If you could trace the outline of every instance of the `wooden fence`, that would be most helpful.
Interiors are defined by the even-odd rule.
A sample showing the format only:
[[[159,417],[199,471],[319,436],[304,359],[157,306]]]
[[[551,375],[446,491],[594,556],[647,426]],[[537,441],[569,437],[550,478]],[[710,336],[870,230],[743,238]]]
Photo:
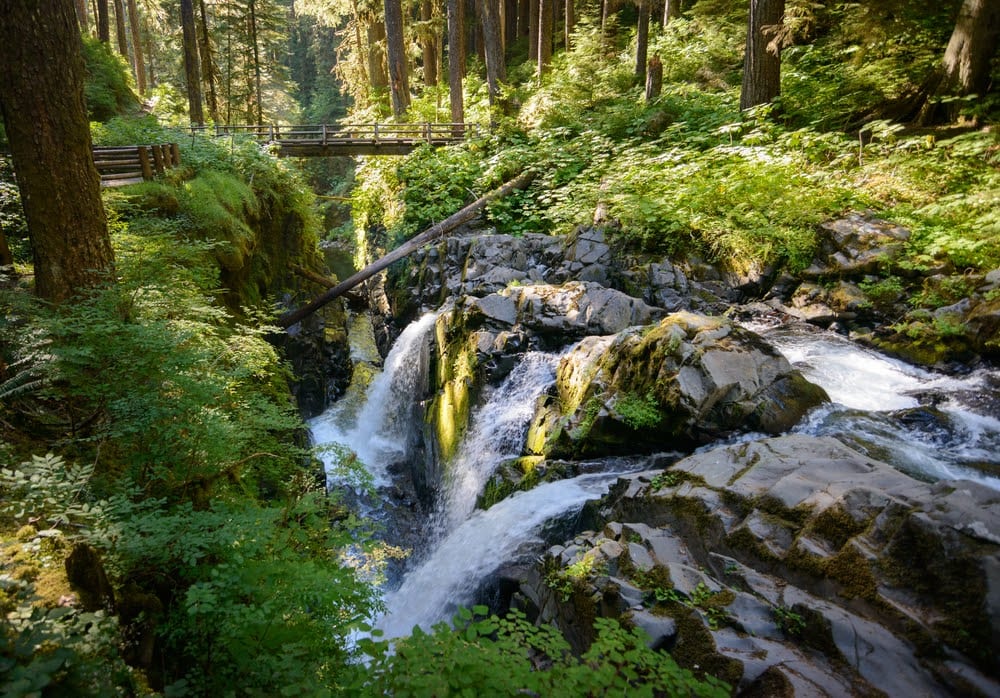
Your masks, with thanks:
[[[101,178],[101,185],[105,187],[120,186],[148,180],[170,168],[180,164],[180,152],[177,143],[138,145],[111,147],[93,147],[95,165]]]

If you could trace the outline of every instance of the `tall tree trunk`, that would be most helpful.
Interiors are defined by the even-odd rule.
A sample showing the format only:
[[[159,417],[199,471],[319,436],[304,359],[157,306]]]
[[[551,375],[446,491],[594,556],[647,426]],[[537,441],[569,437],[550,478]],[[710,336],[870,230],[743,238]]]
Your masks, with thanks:
[[[140,28],[140,22],[136,0],[128,0],[128,14],[133,47],[133,64],[137,88],[140,96],[145,95],[147,89],[143,48],[142,34]]]
[[[376,19],[369,24],[367,29],[368,49],[368,67],[371,85],[374,90],[379,91],[386,90],[389,85],[389,80],[385,57],[384,48],[386,40],[386,32],[384,22]]]
[[[551,62],[553,48],[552,43],[555,12],[555,3],[559,0],[539,0],[539,20],[537,64],[537,71],[539,78],[546,73]]]
[[[918,114],[918,121],[923,124],[940,123],[957,118],[960,105],[954,102],[944,103],[933,99],[954,96],[983,95],[989,86],[991,61],[996,53],[1000,36],[1000,0],[964,0],[959,13],[941,65],[924,84],[922,89],[927,98]]]
[[[217,74],[210,37],[205,0],[199,0],[200,29],[199,38],[199,48],[203,77],[207,87],[207,100],[210,119],[215,123],[219,122],[218,102],[216,90]],[[134,3],[135,0],[128,0]]]
[[[89,31],[89,22],[87,6],[87,0],[75,0],[75,7],[79,26],[82,33],[85,33]]]
[[[665,0],[663,19],[664,26],[668,24],[672,19],[680,17],[681,11],[681,0]]]
[[[410,102],[402,9],[400,0],[384,0],[388,71],[390,83],[390,90],[393,113],[397,119],[403,116],[409,106]]]
[[[129,53],[126,29],[124,0],[114,0],[114,4],[116,28],[116,35],[119,53],[129,62]]]
[[[437,32],[433,24],[433,5],[432,0],[421,0],[421,19],[424,24],[424,34],[422,42],[424,84],[428,87],[436,85],[438,81],[437,58]]]
[[[262,91],[262,69],[260,59],[257,27],[256,8],[256,0],[249,0],[249,17],[250,35],[254,75],[254,119],[256,124],[263,124]]]
[[[751,0],[744,62],[740,105],[740,109],[744,110],[759,105],[769,103],[780,94],[780,48],[778,36],[783,18],[786,0]]]
[[[639,84],[644,84],[646,79],[646,75],[648,48],[648,42],[650,18],[650,0],[639,0],[638,10],[637,41],[635,71],[636,77]]]
[[[110,43],[110,21],[108,0],[97,0],[97,20],[98,36],[99,40],[105,43]]]
[[[528,58],[532,61],[537,61],[539,41],[538,43],[539,31],[539,26],[540,0],[528,0],[529,4],[528,27]]]
[[[83,90],[84,68],[78,20],[72,0],[46,0],[42,2],[0,0],[0,110],[8,138],[32,245],[36,294],[48,300],[59,303],[82,291],[114,280],[114,259],[101,198],[99,178],[94,165]]]
[[[184,62],[187,95],[189,106],[189,116],[191,123],[199,125],[204,123],[201,95],[201,87],[200,70],[198,60],[195,24],[192,0],[180,0],[181,18],[183,38]]]
[[[504,0],[503,6],[504,26],[504,41],[505,51],[517,40],[518,4],[517,0]]]
[[[448,52],[450,104],[451,122],[456,123],[463,123],[465,119],[464,108],[463,82],[465,63],[464,1],[460,0],[448,0],[447,10],[448,14]]]
[[[530,0],[518,0],[517,23],[517,35],[519,38],[529,36],[529,26],[530,4]]]
[[[574,30],[576,21],[574,0],[565,0],[564,19],[564,47],[566,51],[570,51],[572,47],[571,41],[571,37]]]
[[[479,0],[480,15],[482,24],[489,99],[491,105],[499,104],[500,89],[501,83],[506,82],[506,75],[504,53],[501,34],[499,6],[500,0]]]

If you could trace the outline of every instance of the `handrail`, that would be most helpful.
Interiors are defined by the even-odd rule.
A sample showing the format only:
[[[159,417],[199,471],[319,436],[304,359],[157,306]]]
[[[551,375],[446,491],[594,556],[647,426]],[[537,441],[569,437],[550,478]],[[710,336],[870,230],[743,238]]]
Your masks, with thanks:
[[[301,144],[320,145],[354,143],[406,143],[429,142],[452,143],[475,137],[479,133],[478,124],[453,122],[445,123],[425,122],[419,123],[387,124],[375,122],[371,123],[319,124],[293,124],[289,125],[271,124],[249,125],[240,124],[205,126],[191,125],[190,130],[192,135],[212,133],[216,136],[235,135],[248,135],[267,142]]]
[[[168,168],[180,165],[180,151],[177,143],[165,144],[147,144],[123,146],[96,146],[92,148],[95,166],[100,176],[102,186],[118,186],[152,179],[156,175],[161,174]]]

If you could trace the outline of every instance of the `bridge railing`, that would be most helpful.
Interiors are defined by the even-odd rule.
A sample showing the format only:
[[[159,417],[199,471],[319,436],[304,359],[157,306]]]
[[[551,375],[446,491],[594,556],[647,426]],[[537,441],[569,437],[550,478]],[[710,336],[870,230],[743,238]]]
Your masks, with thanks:
[[[459,123],[436,123],[427,122],[411,124],[383,124],[379,123],[296,125],[269,124],[265,125],[235,125],[191,126],[191,134],[223,136],[228,135],[247,135],[263,141],[294,145],[315,145],[405,143],[427,142],[433,144],[442,144],[456,142],[479,135],[477,124]]]

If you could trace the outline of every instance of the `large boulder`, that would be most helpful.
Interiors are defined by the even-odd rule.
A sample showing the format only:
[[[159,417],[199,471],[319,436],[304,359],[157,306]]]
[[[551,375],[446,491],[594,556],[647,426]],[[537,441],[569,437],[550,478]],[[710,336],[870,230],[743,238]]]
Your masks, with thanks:
[[[667,470],[623,477],[599,506],[598,529],[550,550],[543,562],[524,579],[515,602],[531,613],[566,630],[579,649],[592,639],[582,618],[608,615],[653,631],[651,641],[665,645],[682,665],[724,677],[745,695],[999,695],[1000,686],[1000,492],[966,481],[923,484],[830,438],[792,435],[712,449],[686,458]]]
[[[540,405],[528,436],[528,449],[534,453],[562,457],[679,450],[744,431],[761,431],[775,435],[793,427],[809,409],[828,399],[824,391],[806,380],[788,361],[756,334],[733,325],[727,319],[680,312],[669,316],[656,325],[630,328],[612,336],[587,337],[561,360],[555,394]]]
[[[860,278],[867,274],[873,274],[900,257],[911,234],[907,229],[887,221],[865,214],[853,212],[842,218],[829,221],[819,226],[819,249],[812,265],[803,272],[803,276],[810,278]]]

